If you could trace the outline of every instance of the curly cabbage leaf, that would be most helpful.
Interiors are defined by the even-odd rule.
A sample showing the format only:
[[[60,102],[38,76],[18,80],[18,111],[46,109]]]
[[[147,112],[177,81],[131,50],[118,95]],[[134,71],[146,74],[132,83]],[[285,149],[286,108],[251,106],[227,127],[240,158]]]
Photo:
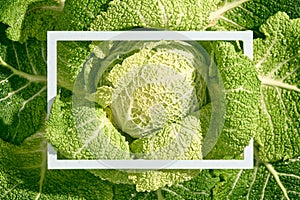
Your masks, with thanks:
[[[8,40],[5,36],[3,37],[6,26],[0,23],[0,32],[1,36],[0,41],[0,120],[0,138],[15,144],[20,144],[25,139],[36,132],[45,123],[46,111],[46,70],[45,43],[32,39],[21,45],[19,43]]]
[[[64,4],[64,0],[60,1],[61,0],[10,0],[6,1],[0,1],[0,22],[1,22],[9,26],[6,30],[7,37],[13,41],[19,41],[23,42],[27,41],[28,37],[36,37],[41,40],[46,40],[46,31],[53,29],[54,23],[54,19],[62,8]]]
[[[261,160],[268,162],[288,159],[300,155],[300,106],[299,102],[300,96],[300,19],[296,19],[290,20],[287,14],[280,12],[267,20],[265,24],[260,27],[260,31],[266,35],[266,39],[257,39],[254,43],[255,50],[254,59],[255,67],[258,72],[258,77],[261,83],[260,88],[260,112],[261,116],[259,129],[256,135],[256,141],[258,144],[259,151],[258,153]]]
[[[80,42],[64,41],[62,42],[58,42],[57,45],[57,63],[58,85],[67,89],[72,90],[73,90],[74,83],[76,78],[80,72],[82,68],[82,64],[86,59],[86,57],[90,54],[89,47],[90,42],[85,42],[87,41]]]
[[[177,160],[188,159],[192,160],[193,159],[197,160],[202,159],[201,147],[202,139],[201,123],[199,119],[194,116],[188,116],[182,120],[178,125],[174,123],[166,126],[161,130],[154,134],[148,137],[138,139],[132,142],[130,146],[131,151],[135,153],[147,154],[148,159],[170,159]],[[180,152],[184,150],[184,153]],[[187,148],[187,150],[184,149]]]
[[[217,184],[215,188],[213,188],[213,195],[214,199],[281,199],[294,200],[299,199],[300,195],[300,161],[299,157],[294,159],[290,159],[284,162],[274,163],[264,163],[258,160],[256,161],[255,166],[253,170],[220,170],[214,171],[214,176],[218,177],[222,177],[223,180]]]
[[[242,152],[244,147],[248,145],[250,140],[256,133],[258,127],[258,123],[260,119],[259,108],[259,82],[253,62],[245,55],[241,52],[236,52],[234,45],[226,42],[215,42],[210,45],[214,57],[224,84],[224,88],[226,103],[226,110],[224,126],[220,135],[220,137],[215,147],[208,156],[210,158],[217,158],[221,159],[225,157],[232,157],[238,155]]]
[[[300,17],[300,2],[293,0],[251,0],[230,10],[223,15],[219,16],[218,23],[217,21],[216,27],[227,30],[254,30],[255,36],[259,37],[263,37],[263,34],[259,30],[260,26],[266,22],[268,18],[274,15],[278,12],[284,12],[288,14],[291,19],[295,19]]]
[[[90,199],[113,199],[113,193],[111,184],[107,181],[103,181],[86,171],[70,170],[54,170],[56,171],[47,170],[47,142],[43,136],[43,132],[39,132],[27,138],[22,145],[18,146],[13,145],[0,139],[0,198],[4,200],[19,199],[53,199],[58,200],[73,199],[77,200]]]
[[[173,30],[204,30],[209,25],[211,12],[217,10],[220,0],[193,1],[185,0],[176,1],[176,2],[169,0],[142,1],[128,0],[123,1],[115,0],[110,2],[106,12],[101,12],[91,24],[89,30],[126,30],[139,27],[163,28]]]
[[[142,199],[146,200],[159,199],[171,200],[176,199],[195,199],[207,200],[211,199],[212,190],[216,184],[220,182],[220,177],[214,175],[207,170],[203,170],[198,176],[186,182],[174,184],[173,186],[169,187],[165,186],[155,191],[149,192],[137,192],[134,186],[121,184],[113,186],[114,194],[114,200],[124,200],[131,199],[135,200]]]
[[[63,8],[60,14],[55,26],[55,30],[76,31],[87,31],[90,26],[90,25],[101,12],[101,11],[105,11],[110,0],[66,0],[64,3]]]

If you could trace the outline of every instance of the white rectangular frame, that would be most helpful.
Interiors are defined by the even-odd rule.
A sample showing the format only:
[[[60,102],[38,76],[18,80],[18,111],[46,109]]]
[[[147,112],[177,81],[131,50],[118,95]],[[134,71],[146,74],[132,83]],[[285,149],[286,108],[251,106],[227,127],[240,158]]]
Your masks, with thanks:
[[[52,103],[57,94],[57,41],[101,41],[108,40],[129,41],[127,40],[136,41],[175,40],[214,41],[218,40],[233,41],[239,40],[243,42],[243,53],[253,60],[253,31],[102,31],[98,32],[82,31],[47,31],[47,91],[48,113],[49,115]],[[48,169],[253,169],[253,139],[251,139],[249,144],[250,145],[244,148],[244,160],[63,160],[57,159],[57,153],[49,143],[47,155],[48,161]]]

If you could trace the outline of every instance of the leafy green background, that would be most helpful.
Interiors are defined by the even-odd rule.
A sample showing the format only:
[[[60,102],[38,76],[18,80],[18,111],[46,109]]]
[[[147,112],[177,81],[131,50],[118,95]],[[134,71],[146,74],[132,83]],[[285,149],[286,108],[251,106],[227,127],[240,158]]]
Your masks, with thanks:
[[[64,1],[38,0],[9,0],[0,2],[0,199],[300,199],[300,159],[299,124],[300,50],[300,2],[291,0],[213,1],[173,1],[169,0],[153,1],[140,1],[128,0],[111,2],[107,1],[69,0]],[[232,63],[224,66],[225,70],[237,65],[253,66],[257,72],[257,77],[262,84],[259,89],[259,125],[249,129],[255,138],[255,167],[251,170],[203,170],[200,175],[189,181],[169,187],[164,187],[152,192],[137,192],[134,185],[114,184],[100,179],[85,170],[46,170],[46,141],[43,136],[46,113],[46,30],[109,30],[130,29],[135,27],[150,27],[180,30],[253,30],[256,39],[254,43],[255,57],[253,62],[247,61],[243,56],[238,45],[216,44],[212,48],[216,62],[222,63],[222,55],[231,50]],[[61,79],[60,86],[68,89],[73,78],[78,73],[77,68],[88,51],[88,43],[80,44],[69,43],[60,48],[59,77],[64,77],[70,69],[68,80]],[[224,138],[231,136],[225,133]]]

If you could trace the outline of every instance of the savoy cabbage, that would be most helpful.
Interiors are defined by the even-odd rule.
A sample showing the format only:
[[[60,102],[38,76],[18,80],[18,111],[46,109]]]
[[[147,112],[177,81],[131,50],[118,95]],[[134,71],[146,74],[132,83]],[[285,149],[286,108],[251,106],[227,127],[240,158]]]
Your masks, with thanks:
[[[160,0],[156,1],[110,0],[10,0],[0,3],[0,199],[300,199],[300,193],[300,53],[300,5],[298,1],[220,0],[186,1]],[[174,57],[183,55],[161,50],[163,58],[156,57],[151,60],[151,55],[159,54],[160,48],[140,50],[117,61],[104,78],[96,81],[96,89],[75,101],[72,92],[83,73],[91,74],[88,62],[83,65],[91,53],[102,57],[97,48],[99,44],[87,41],[81,42],[58,42],[58,81],[59,93],[52,108],[49,121],[46,120],[46,68],[46,32],[53,30],[79,30],[92,31],[115,30],[129,30],[140,27],[174,30],[254,30],[254,59],[252,60],[243,55],[241,43],[235,42],[219,42],[201,43],[215,63],[218,69],[218,74],[222,80],[226,109],[223,129],[215,147],[203,158],[240,158],[240,154],[251,138],[255,139],[255,167],[249,170],[162,170],[138,172],[134,171],[100,170],[47,170],[46,147],[47,142],[51,143],[62,158],[81,159],[92,159],[101,157],[126,158],[131,159],[132,153],[143,153],[153,158],[152,151],[159,152],[156,156],[164,156],[171,150],[156,144],[172,144],[172,134],[179,134],[185,136],[185,131],[194,130],[195,136],[184,152],[184,159],[202,159],[203,155],[197,154],[200,150],[211,119],[207,116],[213,111],[204,81],[193,72],[193,67],[188,59],[184,62],[185,69],[166,68],[166,74],[156,74],[154,64],[165,62],[174,66]],[[161,126],[162,121],[157,121],[157,115],[168,115],[163,127],[154,133],[145,130],[133,131],[131,136],[123,133],[128,131],[128,124],[143,123],[134,117],[129,123],[123,120],[126,113],[119,116],[120,102],[130,100],[119,98],[117,94],[129,89],[124,87],[122,81],[143,82],[121,71],[131,66],[133,62],[142,62],[143,53],[147,55],[146,65],[151,67],[139,67],[131,73],[150,73],[169,80],[167,76],[182,74],[177,82],[151,84],[150,95],[156,97],[155,101],[164,104],[174,103],[174,109],[162,114],[160,108],[154,110],[154,117],[146,112],[149,101],[137,97],[131,100],[136,103],[138,114],[143,114],[144,121]],[[192,98],[175,100],[179,96],[174,95],[172,100],[160,98],[158,90],[171,89],[175,85],[179,92],[186,92]],[[104,139],[112,139],[109,145],[95,141],[88,141],[90,134],[101,125]],[[104,149],[105,144],[105,151],[98,155],[90,149],[97,148]],[[203,84],[203,88],[194,89],[194,82]],[[84,118],[87,123],[80,124],[76,115]],[[194,98],[197,102],[197,109],[191,102]],[[209,76],[214,76],[216,72],[210,71]],[[156,81],[145,75],[146,80]],[[176,151],[181,155],[182,146]],[[173,123],[180,118],[182,123]],[[144,133],[148,137],[140,137]]]

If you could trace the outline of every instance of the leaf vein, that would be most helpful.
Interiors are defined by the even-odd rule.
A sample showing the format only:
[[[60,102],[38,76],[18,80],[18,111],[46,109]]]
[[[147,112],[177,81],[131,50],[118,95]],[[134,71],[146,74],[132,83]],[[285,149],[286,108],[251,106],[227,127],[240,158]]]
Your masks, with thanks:
[[[25,48],[28,59],[29,62],[32,69],[33,74],[36,75],[37,75],[37,72],[34,65],[33,64],[29,54],[28,49],[27,42],[25,42]]]
[[[270,177],[270,173],[268,173],[265,183],[264,183],[261,197],[261,200],[263,200],[265,195],[265,190],[268,183]]]
[[[176,196],[181,199],[184,200],[185,200],[182,196],[173,191],[166,188],[161,188],[161,190],[163,190],[172,194],[175,196]]]
[[[158,4],[159,7],[161,11],[161,15],[162,21],[163,26],[166,26],[168,22],[168,21],[164,5],[163,4],[161,1],[162,0],[157,0]]]
[[[256,160],[255,167],[253,175],[253,178],[251,183],[248,189],[248,190],[247,194],[246,199],[249,200],[251,190],[253,186],[256,179],[259,165],[259,162],[257,161]]]
[[[293,174],[282,173],[278,173],[279,175],[283,176],[294,177],[292,178],[300,179],[300,176]]]
[[[236,185],[242,174],[243,170],[241,169],[237,175],[232,187],[226,198],[228,200],[229,200],[229,196],[232,194],[234,189],[235,189]]]
[[[38,96],[44,91],[45,91],[47,87],[45,86],[42,88],[40,88],[42,89],[28,99],[22,102],[22,105],[18,112],[18,123],[16,127],[16,131],[18,130],[21,123],[21,119],[20,115],[22,111],[28,103],[34,99]],[[17,134],[16,132],[12,138],[15,139],[15,138]]]
[[[297,66],[296,69],[291,72],[290,72],[283,77],[280,81],[284,82],[285,78],[286,79],[293,74],[298,70],[300,69],[300,66]]]
[[[21,181],[20,182],[16,184],[7,191],[1,196],[3,198],[8,195],[8,194],[20,185],[24,183],[25,182]]]
[[[30,85],[30,82],[27,82],[26,84],[16,90],[12,92],[9,92],[6,97],[1,98],[0,101],[0,102],[3,101],[4,101],[9,98],[16,94],[24,89],[29,85]]]
[[[284,89],[291,90],[298,92],[300,92],[300,88],[299,88],[295,85],[290,85],[292,84],[285,83],[280,80],[271,79],[266,77],[260,76],[258,76],[259,80],[261,81],[262,85],[275,87],[279,87]]]
[[[287,63],[295,58],[298,58],[296,57],[300,56],[300,54],[296,55],[295,55],[279,63],[278,64],[278,65],[271,70],[267,76],[267,78],[272,78],[277,71],[284,65],[287,64]]]
[[[279,177],[279,174],[278,173],[270,163],[264,163],[268,170],[271,172],[280,188],[282,190],[283,194],[286,199],[290,200],[290,198],[288,196],[286,188],[284,186],[281,181]]]
[[[257,68],[255,69],[260,69],[260,68],[262,65],[267,59],[269,57],[274,46],[278,41],[278,37],[276,33],[275,38],[268,49],[267,50],[265,54],[264,54],[265,56],[261,58],[262,59],[258,61],[255,66]]]

